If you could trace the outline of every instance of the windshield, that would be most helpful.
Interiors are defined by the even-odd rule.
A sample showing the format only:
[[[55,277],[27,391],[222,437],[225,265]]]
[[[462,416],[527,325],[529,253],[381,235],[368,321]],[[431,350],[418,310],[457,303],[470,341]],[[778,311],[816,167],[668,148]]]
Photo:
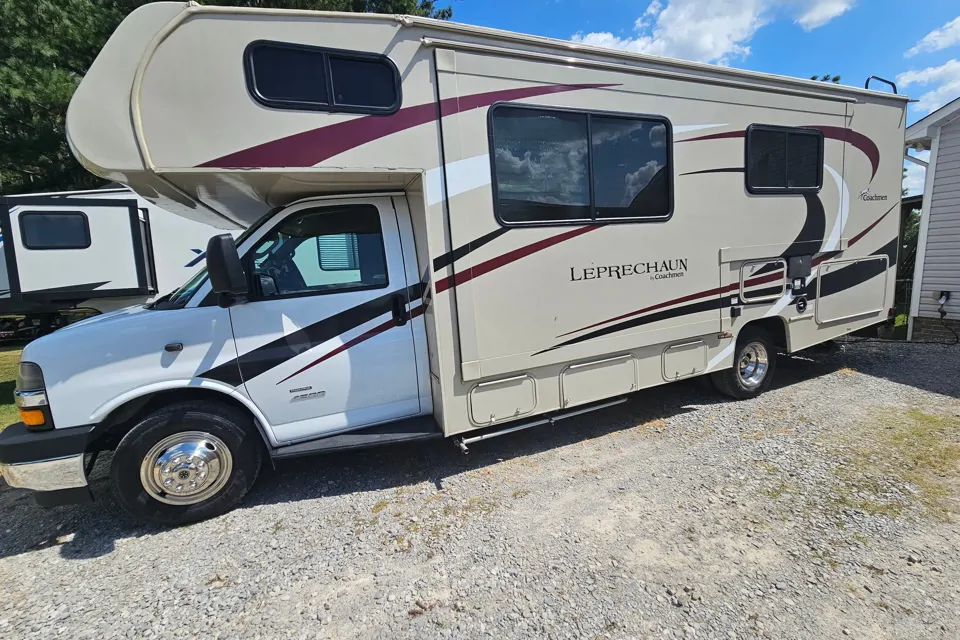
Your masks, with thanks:
[[[206,279],[207,275],[207,270],[204,266],[191,278],[182,286],[170,294],[166,302],[169,307],[174,307],[179,308],[185,305],[199,288]]]

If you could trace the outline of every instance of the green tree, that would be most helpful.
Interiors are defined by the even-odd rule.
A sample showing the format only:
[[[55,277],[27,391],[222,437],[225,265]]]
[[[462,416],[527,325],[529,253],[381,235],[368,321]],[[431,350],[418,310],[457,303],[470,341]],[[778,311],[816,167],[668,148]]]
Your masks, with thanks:
[[[71,155],[65,137],[65,112],[74,90],[106,41],[125,16],[147,1],[141,0],[0,0],[0,192],[5,194],[90,188],[100,185],[103,181],[84,170]],[[436,8],[436,0],[207,0],[204,4],[254,7],[407,14],[446,19],[452,18],[452,8]]]

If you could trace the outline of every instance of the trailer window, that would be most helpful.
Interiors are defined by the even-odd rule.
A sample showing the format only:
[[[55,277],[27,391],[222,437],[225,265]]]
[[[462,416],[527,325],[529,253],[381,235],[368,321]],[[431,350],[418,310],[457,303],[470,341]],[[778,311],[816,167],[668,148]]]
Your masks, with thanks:
[[[661,118],[637,117],[512,105],[496,105],[490,112],[490,133],[495,211],[498,219],[504,225],[535,225],[590,222],[595,220],[624,222],[669,218],[672,209],[669,122]]]
[[[820,131],[812,129],[777,127],[762,125],[752,125],[747,129],[746,142],[746,186],[749,193],[756,194],[776,194],[814,192],[821,188],[823,171],[823,136]]]
[[[255,100],[268,107],[283,109],[308,110],[353,113],[388,114],[396,112],[401,104],[399,72],[390,59],[380,54],[329,49],[288,43],[257,41],[248,46],[245,55],[245,73],[248,89]]]
[[[48,212],[44,211],[28,211],[20,214],[19,221],[22,245],[26,248],[32,250],[66,250],[85,249],[91,246],[89,223],[85,213],[78,211]]]
[[[254,288],[259,290],[261,298],[320,294],[385,287],[389,284],[378,208],[371,205],[352,205],[344,207],[331,207],[308,210],[294,214],[265,236],[250,254],[253,265]]]

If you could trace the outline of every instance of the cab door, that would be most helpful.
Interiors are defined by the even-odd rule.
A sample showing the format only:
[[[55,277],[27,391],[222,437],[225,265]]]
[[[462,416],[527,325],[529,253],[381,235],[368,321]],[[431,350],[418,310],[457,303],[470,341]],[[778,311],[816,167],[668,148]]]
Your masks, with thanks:
[[[278,216],[241,246],[245,270],[252,283],[248,302],[230,308],[244,389],[266,416],[281,444],[419,414],[420,406],[412,324],[409,315],[410,290],[406,278],[397,215],[390,197],[361,200],[319,201],[295,205]]]

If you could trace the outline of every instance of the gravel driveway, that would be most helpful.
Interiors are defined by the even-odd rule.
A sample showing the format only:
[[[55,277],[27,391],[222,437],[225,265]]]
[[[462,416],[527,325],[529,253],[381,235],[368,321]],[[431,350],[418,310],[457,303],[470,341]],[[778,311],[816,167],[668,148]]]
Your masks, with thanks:
[[[857,343],[841,351],[781,358],[777,388],[754,401],[725,402],[693,381],[640,392],[627,405],[474,445],[465,457],[448,442],[289,461],[265,475],[238,510],[215,520],[174,531],[137,527],[120,516],[107,495],[96,505],[40,510],[26,494],[0,486],[0,637],[123,637],[494,638],[960,638],[960,526],[956,524],[960,447],[960,347]],[[94,484],[99,495],[106,493],[103,479]]]

